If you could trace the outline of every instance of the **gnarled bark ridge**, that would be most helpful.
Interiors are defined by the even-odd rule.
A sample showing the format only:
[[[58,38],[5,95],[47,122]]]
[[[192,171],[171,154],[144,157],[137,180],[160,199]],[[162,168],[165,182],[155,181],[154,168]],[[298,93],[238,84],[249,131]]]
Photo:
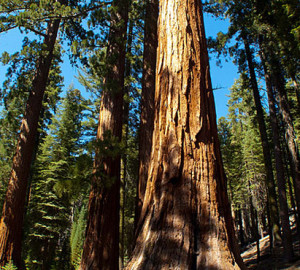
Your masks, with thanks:
[[[126,269],[238,269],[237,262],[243,267],[234,238],[233,225],[226,190],[226,181],[221,159],[217,130],[213,95],[211,85],[207,50],[203,22],[201,0],[162,0],[160,4],[159,28],[156,76],[155,109],[155,117],[152,149],[146,193],[139,223],[140,231],[132,258]]]

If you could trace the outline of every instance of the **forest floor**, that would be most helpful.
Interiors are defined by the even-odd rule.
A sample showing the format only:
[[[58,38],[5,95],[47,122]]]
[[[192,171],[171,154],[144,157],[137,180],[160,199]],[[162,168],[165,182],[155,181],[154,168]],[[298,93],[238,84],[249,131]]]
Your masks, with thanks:
[[[287,269],[289,270],[300,269],[300,243],[298,238],[295,232],[293,234],[293,242],[295,257],[292,262],[285,262],[283,255],[283,247],[279,246],[274,247],[273,254],[270,254],[270,245],[269,236],[263,237],[265,238],[260,239],[260,259],[261,260],[257,261],[257,249],[256,242],[249,245],[246,249],[242,254],[243,259],[245,263],[249,270],[272,270]]]

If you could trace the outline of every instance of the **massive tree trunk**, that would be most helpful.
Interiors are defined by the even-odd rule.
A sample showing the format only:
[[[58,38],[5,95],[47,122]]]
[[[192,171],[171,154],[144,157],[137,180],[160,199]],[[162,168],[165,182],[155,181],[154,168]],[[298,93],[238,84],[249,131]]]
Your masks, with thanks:
[[[265,74],[266,85],[268,97],[269,108],[273,139],[275,159],[278,190],[279,205],[280,209],[279,214],[281,221],[283,235],[282,240],[283,241],[284,253],[286,260],[290,261],[293,256],[293,251],[292,238],[289,221],[288,206],[287,202],[286,189],[286,181],[284,171],[284,166],[282,153],[279,135],[280,134],[279,129],[277,118],[275,105],[276,103],[273,90],[271,81],[264,59],[263,55],[261,53],[261,57]]]
[[[140,231],[132,258],[126,269],[231,269],[238,268],[236,262],[243,266],[235,240],[233,225],[226,189],[226,181],[221,159],[217,130],[214,102],[210,78],[207,49],[203,23],[201,0],[162,0],[160,4],[159,29],[155,95],[155,117],[152,150],[146,191],[139,223]]]
[[[33,152],[35,148],[35,144],[40,112],[41,112],[43,97],[47,83],[48,76],[53,56],[53,52],[60,21],[56,20],[49,23],[44,41],[45,49],[40,57],[36,66],[36,73],[32,85],[32,90],[29,96],[20,129],[20,133],[16,151],[13,161],[12,170],[5,199],[0,226],[0,266],[5,265],[7,261],[12,260],[19,268],[21,265],[21,248],[24,207],[27,189],[28,180]]]
[[[146,187],[148,175],[148,168],[150,160],[152,143],[152,138],[154,126],[154,104],[155,82],[156,59],[157,47],[157,31],[158,9],[158,0],[148,0],[146,8],[144,39],[143,69],[141,105],[140,131],[139,138],[139,179],[137,187],[137,202],[135,218],[135,228],[139,218],[143,203]]]
[[[272,246],[272,235],[276,243],[281,241],[280,232],[278,209],[276,198],[276,192],[275,188],[273,171],[272,166],[272,161],[269,143],[267,135],[267,131],[264,118],[263,108],[261,102],[258,86],[255,73],[253,61],[253,57],[251,52],[247,36],[244,35],[243,37],[248,65],[249,69],[251,83],[255,104],[257,115],[257,119],[259,126],[260,135],[261,139],[263,152],[265,168],[266,172],[266,177],[268,192],[268,198],[270,215],[271,223],[269,226],[273,226],[270,230],[271,248]]]
[[[87,225],[86,234],[81,263],[81,270],[92,270],[105,269],[114,270],[119,268],[119,221],[120,199],[120,150],[119,148],[122,134],[123,112],[123,98],[125,59],[126,29],[128,17],[128,0],[115,0],[112,4],[114,8],[111,17],[110,31],[106,65],[107,69],[102,96],[97,134],[98,144],[94,165],[94,173],[89,201],[88,221]]]

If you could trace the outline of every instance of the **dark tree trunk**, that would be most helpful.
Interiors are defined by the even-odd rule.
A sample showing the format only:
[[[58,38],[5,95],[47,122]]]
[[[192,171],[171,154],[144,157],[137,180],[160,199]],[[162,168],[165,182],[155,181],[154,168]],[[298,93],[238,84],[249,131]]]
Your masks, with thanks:
[[[9,260],[13,260],[14,264],[21,268],[21,248],[24,207],[27,190],[28,180],[36,138],[40,112],[41,112],[43,97],[47,83],[50,68],[55,44],[60,21],[56,20],[49,23],[44,41],[45,51],[43,51],[44,55],[40,57],[36,66],[36,73],[32,85],[32,90],[29,96],[20,129],[20,133],[16,151],[13,161],[12,170],[5,199],[0,226],[0,266],[5,265]]]
[[[294,86],[296,94],[296,97],[298,106],[297,110],[299,116],[300,114],[300,94],[299,85],[295,76],[292,76],[292,79]]]
[[[128,15],[128,0],[116,0],[111,4],[114,8],[111,15],[109,42],[107,50],[107,62],[106,60],[107,72],[105,78],[100,109],[97,136],[99,144],[96,153],[94,165],[94,175],[92,179],[92,185],[89,200],[88,220],[84,245],[81,263],[81,270],[92,270],[107,269],[112,270],[119,269],[119,222],[120,200],[120,150],[117,143],[121,141],[122,132],[123,114],[123,103],[124,81],[125,57],[126,34]]]
[[[274,238],[274,243],[281,241],[279,225],[278,208],[276,200],[276,192],[275,188],[271,154],[268,140],[267,133],[264,116],[263,109],[261,102],[258,86],[256,78],[254,66],[253,62],[253,58],[247,38],[247,36],[243,37],[250,76],[250,77],[257,115],[257,120],[259,125],[260,137],[261,137],[264,161],[267,178],[268,196],[269,205],[271,222],[269,226],[272,226],[272,235],[269,236]]]
[[[239,238],[241,247],[244,247],[245,245],[244,234],[243,227],[242,212],[240,208],[239,209],[237,212],[238,219],[239,229]]]
[[[249,213],[250,209],[245,209],[245,211],[244,211],[242,216],[244,221],[244,230],[246,238],[246,243],[252,242],[251,241],[251,230],[250,217]]]
[[[285,129],[285,137],[291,158],[292,163],[291,163],[294,175],[295,183],[294,187],[295,189],[295,194],[297,205],[297,212],[299,218],[300,210],[300,160],[298,146],[296,142],[296,138],[291,115],[288,102],[285,86],[285,80],[280,68],[280,64],[275,55],[273,57],[272,65],[270,65],[272,74],[272,78],[276,87],[279,99],[279,104]]]
[[[136,228],[142,207],[144,198],[148,175],[148,169],[151,153],[152,137],[154,126],[154,105],[155,83],[156,62],[157,46],[157,32],[158,10],[158,0],[148,0],[146,8],[144,36],[143,74],[142,83],[141,108],[140,128],[139,139],[139,178],[137,188],[137,202],[135,218],[135,228]]]
[[[227,196],[225,176],[222,163],[218,138],[214,102],[211,85],[201,2],[200,0],[165,0],[160,2],[159,32],[156,75],[155,100],[155,117],[151,158],[148,171],[147,185],[139,223],[140,228],[135,249],[131,260],[125,269],[238,269],[237,263],[244,268],[235,239],[233,222]]]
[[[250,209],[251,225],[251,229],[252,241],[254,241],[256,242],[257,252],[257,262],[261,261],[260,260],[260,247],[259,240],[258,223],[257,212],[255,208],[254,208],[252,196],[250,196]]]
[[[121,166],[122,167],[121,180],[121,220],[120,224],[121,228],[120,237],[121,237],[120,242],[120,255],[122,263],[122,267],[124,266],[125,246],[125,218],[126,198],[127,166],[127,151],[128,145],[127,140],[128,142],[129,122],[129,100],[128,98],[130,94],[130,83],[124,87],[124,101],[123,124],[123,131],[122,137],[126,151],[123,154]],[[129,19],[128,28],[128,39],[126,53],[130,58],[132,55],[133,31],[133,21]],[[131,59],[127,58],[125,66],[125,78],[129,78],[131,75]]]
[[[261,55],[263,65],[265,74],[266,85],[268,97],[269,109],[272,131],[274,148],[275,160],[278,191],[279,205],[280,209],[279,214],[281,222],[282,229],[283,235],[282,239],[283,243],[285,259],[289,261],[293,258],[293,249],[292,238],[289,221],[289,217],[287,200],[286,191],[286,181],[284,172],[284,168],[282,152],[279,135],[280,134],[279,129],[276,112],[276,103],[273,92],[271,80],[265,63],[263,55]]]

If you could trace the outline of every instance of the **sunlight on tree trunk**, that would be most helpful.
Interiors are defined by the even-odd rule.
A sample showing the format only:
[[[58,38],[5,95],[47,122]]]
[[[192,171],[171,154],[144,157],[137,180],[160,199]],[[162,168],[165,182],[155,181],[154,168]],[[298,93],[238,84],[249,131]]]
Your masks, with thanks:
[[[120,145],[122,133],[123,113],[123,102],[124,80],[125,57],[126,34],[128,15],[128,0],[113,1],[114,10],[111,15],[111,21],[106,63],[107,67],[107,73],[105,79],[100,109],[97,137],[99,145],[97,145],[94,167],[94,173],[89,200],[89,208],[87,228],[80,269],[85,270],[93,269],[112,270],[119,269],[119,226],[120,192]]]
[[[213,95],[211,85],[201,3],[199,0],[166,0],[160,2],[159,31],[156,76],[155,109],[155,115],[152,152],[148,172],[149,173],[143,207],[138,226],[140,232],[132,258],[126,269],[238,269],[237,263],[244,269],[235,240],[233,225],[226,189],[226,180],[222,164],[216,125],[216,119]]]
[[[135,218],[135,226],[136,228],[140,214],[144,199],[148,175],[148,170],[151,154],[152,139],[154,124],[154,105],[155,83],[156,56],[157,48],[157,30],[158,8],[158,0],[149,0],[146,7],[144,42],[143,69],[141,104],[141,109],[139,143],[139,179],[137,187],[137,204]]]

